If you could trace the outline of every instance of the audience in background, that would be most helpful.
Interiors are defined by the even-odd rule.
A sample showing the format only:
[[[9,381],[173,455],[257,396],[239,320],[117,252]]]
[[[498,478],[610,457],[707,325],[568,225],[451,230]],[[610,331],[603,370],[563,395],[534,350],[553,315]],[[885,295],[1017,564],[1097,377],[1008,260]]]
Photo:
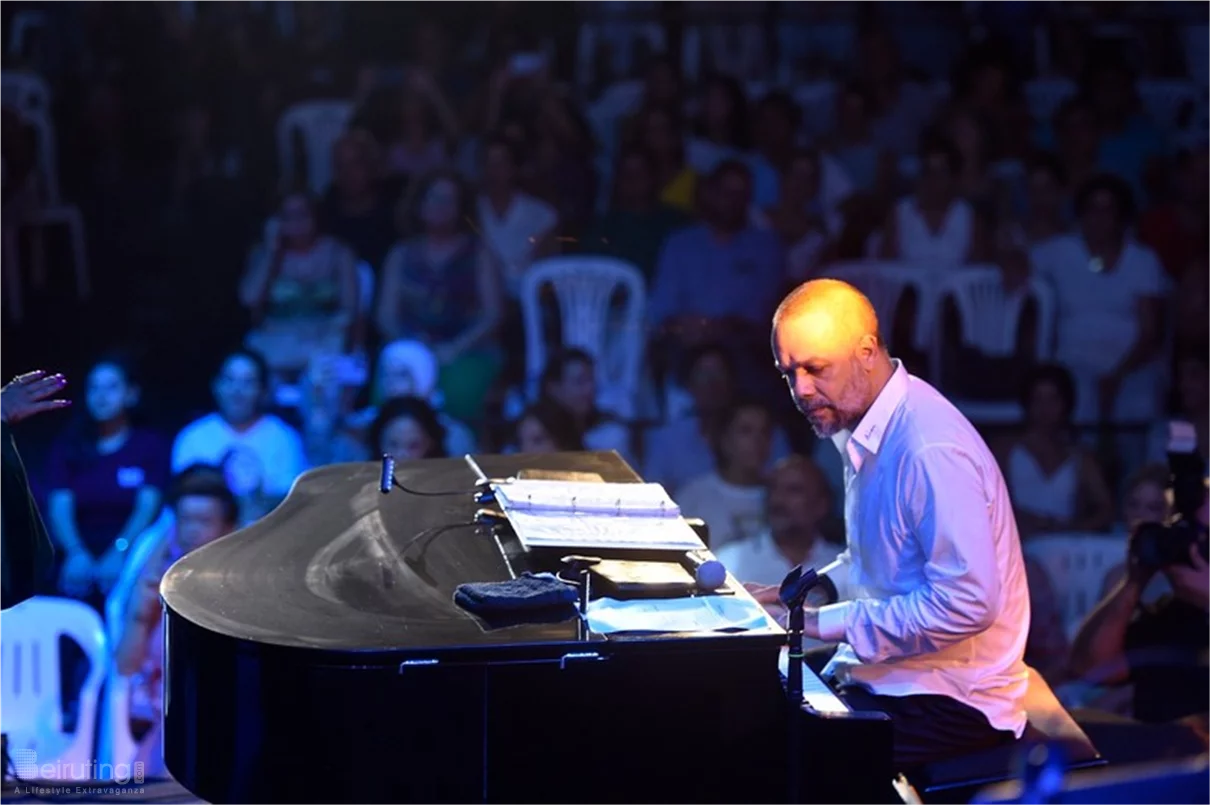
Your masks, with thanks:
[[[442,172],[428,177],[418,184],[410,205],[414,235],[397,245],[387,257],[378,302],[376,319],[380,334],[389,341],[404,338],[422,341],[434,352],[441,366],[438,383],[446,413],[471,424],[482,420],[484,399],[503,363],[495,338],[502,314],[501,275],[490,251],[475,233],[472,197],[464,182],[455,174]]]
[[[780,182],[777,201],[753,216],[761,225],[765,225],[778,235],[786,257],[785,276],[789,281],[802,282],[813,277],[819,265],[828,238],[826,212],[820,192],[821,176],[821,165],[818,152],[798,148],[787,160]]]
[[[349,248],[357,259],[366,262],[377,274],[393,241],[394,229],[392,200],[379,180],[379,164],[378,146],[369,133],[363,130],[354,130],[342,136],[333,147],[333,183],[321,201],[318,211],[318,229]]]
[[[1172,422],[1186,422],[1194,428],[1196,435],[1196,449],[1205,464],[1210,467],[1210,438],[1208,434],[1207,413],[1210,409],[1210,364],[1206,352],[1192,351],[1178,356],[1172,404],[1170,410],[1172,415],[1169,419],[1156,422],[1149,435],[1147,461],[1161,463],[1166,462]]]
[[[113,354],[97,361],[87,375],[84,390],[86,404],[52,447],[46,469],[47,504],[46,519],[51,536],[63,555],[58,586],[63,594],[88,601],[99,610],[120,574],[126,553],[137,536],[157,518],[169,473],[169,444],[157,434],[131,421],[140,393],[129,359]]]
[[[312,200],[303,192],[286,194],[265,250],[254,250],[239,289],[240,302],[251,312],[255,328],[245,337],[246,346],[262,355],[270,368],[269,387],[295,382],[316,355],[339,355],[359,344],[359,287],[354,255],[341,242],[320,233]]]
[[[688,140],[686,156],[689,166],[700,175],[711,174],[719,164],[725,160],[741,159],[750,146],[749,124],[747,107],[748,101],[742,86],[735,78],[720,74],[715,74],[705,80],[702,92],[701,112],[696,123],[694,135]]]
[[[687,161],[683,117],[675,105],[645,107],[639,114],[634,124],[634,143],[648,151],[651,155],[655,166],[653,175],[661,202],[684,213],[691,213],[695,211],[698,192],[698,173]]]
[[[1171,176],[1172,198],[1141,215],[1138,228],[1138,239],[1155,252],[1169,277],[1177,279],[1200,257],[1204,257],[1210,237],[1210,184],[1205,180],[1210,174],[1210,151],[1204,145],[1194,150],[1182,150],[1175,162]]]
[[[168,498],[175,525],[149,555],[124,610],[119,641],[113,652],[118,674],[129,678],[129,728],[139,744],[136,761],[143,763],[144,774],[152,778],[168,776],[162,753],[164,642],[159,586],[169,567],[184,555],[233,531],[238,523],[239,506],[232,492],[226,485],[221,468],[192,464],[174,479]]]
[[[213,383],[212,390],[217,410],[187,425],[177,436],[172,449],[172,470],[178,472],[195,463],[213,464],[223,467],[228,485],[240,503],[240,524],[245,525],[258,519],[275,507],[289,491],[295,480],[307,467],[302,439],[296,431],[276,416],[264,411],[268,369],[262,357],[250,351],[237,351],[226,357]]]
[[[1021,430],[1001,448],[1001,462],[1015,510],[1018,528],[1023,539],[1048,533],[1100,531],[1108,529],[1115,515],[1108,485],[1094,457],[1079,444],[1072,419],[1076,404],[1076,389],[1070,373],[1059,365],[1039,365],[1032,370],[1023,383],[1021,401],[1024,418]]]
[[[577,428],[570,412],[549,400],[540,401],[524,410],[515,422],[510,445],[513,451],[524,454],[535,454],[571,451],[580,451],[585,449],[581,432]]]
[[[626,425],[597,407],[598,389],[596,375],[596,362],[590,354],[578,348],[566,348],[550,357],[540,379],[539,398],[564,408],[570,415],[586,449],[603,451],[614,450],[633,464],[633,456],[630,432]]]
[[[393,397],[385,401],[379,408],[376,416],[369,429],[368,440],[375,456],[389,455],[400,461],[445,457],[446,432],[432,406],[419,397],[407,397]]]
[[[1067,174],[1061,161],[1052,154],[1042,152],[1033,156],[1027,164],[1025,177],[1024,208],[1021,218],[1021,227],[1026,243],[1032,246],[1041,244],[1068,231],[1071,225],[1073,212],[1066,178]]]
[[[397,175],[415,177],[430,173],[446,166],[450,144],[456,141],[459,135],[460,125],[456,114],[439,86],[431,74],[422,68],[412,68],[407,71],[404,86],[400,89],[394,130],[387,144],[386,165],[388,171]]]
[[[742,400],[728,407],[719,417],[717,430],[711,434],[711,443],[714,453],[713,471],[690,479],[677,491],[677,500],[686,515],[703,519],[709,528],[711,548],[715,548],[756,535],[764,516],[765,476],[771,453],[773,422],[768,407],[758,402]]]

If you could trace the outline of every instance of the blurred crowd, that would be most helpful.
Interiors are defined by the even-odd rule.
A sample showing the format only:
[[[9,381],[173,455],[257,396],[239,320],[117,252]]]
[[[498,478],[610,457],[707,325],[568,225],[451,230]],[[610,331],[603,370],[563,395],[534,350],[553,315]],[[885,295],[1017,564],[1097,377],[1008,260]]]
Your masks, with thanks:
[[[881,323],[894,355],[950,396],[1016,401],[1015,420],[980,423],[1001,459],[1024,540],[1069,533],[1124,534],[1132,524],[1165,515],[1167,421],[1190,420],[1207,457],[1207,193],[1206,6],[1180,3],[822,3],[366,4],[242,3],[6,4],[3,129],[6,332],[23,333],[10,269],[72,260],[47,209],[78,209],[99,318],[86,369],[72,378],[78,404],[37,473],[49,528],[60,550],[57,589],[100,607],[130,577],[122,618],[142,623],[131,547],[170,528],[190,493],[215,500],[210,536],[264,516],[308,467],[391,454],[400,460],[488,452],[613,449],[709,525],[712,545],[744,581],[771,583],[800,561],[821,562],[842,546],[840,457],[809,434],[787,398],[767,352],[771,312],[793,285],[871,260],[903,272],[995,269],[1002,297],[1025,299],[1015,352],[990,357],[964,343],[953,304],[926,322],[922,298],[907,293]],[[613,302],[605,345],[565,344],[552,290],[526,308],[530,270],[560,258],[624,260],[639,275],[644,322],[626,320],[624,299]],[[1031,568],[1035,626],[1028,660],[1059,682],[1074,668],[1045,569]],[[642,351],[641,387],[623,404],[605,398],[604,363],[623,350]],[[10,77],[40,82],[49,107],[34,110],[10,92]],[[215,465],[232,499],[187,475]],[[530,332],[544,340],[546,361],[530,366]],[[941,350],[925,349],[924,325],[940,331]],[[1050,308],[1029,293],[1046,286]]]

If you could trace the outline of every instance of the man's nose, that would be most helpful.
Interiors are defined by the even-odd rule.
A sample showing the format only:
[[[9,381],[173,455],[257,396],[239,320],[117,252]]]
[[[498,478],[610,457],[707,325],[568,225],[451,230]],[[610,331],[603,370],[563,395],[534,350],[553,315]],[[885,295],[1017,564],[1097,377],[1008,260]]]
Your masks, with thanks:
[[[795,376],[793,387],[797,397],[804,398],[809,398],[815,395],[816,388],[812,379],[806,373],[801,373]]]

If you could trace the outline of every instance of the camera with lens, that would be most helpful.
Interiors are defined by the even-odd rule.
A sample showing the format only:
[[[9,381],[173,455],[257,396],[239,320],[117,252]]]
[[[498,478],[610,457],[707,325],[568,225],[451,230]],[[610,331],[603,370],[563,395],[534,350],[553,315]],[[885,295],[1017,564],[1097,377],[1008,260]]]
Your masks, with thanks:
[[[1206,502],[1205,466],[1196,449],[1196,435],[1191,424],[1171,423],[1168,453],[1173,510],[1174,514],[1168,523],[1145,522],[1138,526],[1131,541],[1131,559],[1140,566],[1156,569],[1171,565],[1190,564],[1190,545],[1199,544],[1203,559],[1209,559],[1206,538],[1206,525],[1199,520],[1198,512]]]

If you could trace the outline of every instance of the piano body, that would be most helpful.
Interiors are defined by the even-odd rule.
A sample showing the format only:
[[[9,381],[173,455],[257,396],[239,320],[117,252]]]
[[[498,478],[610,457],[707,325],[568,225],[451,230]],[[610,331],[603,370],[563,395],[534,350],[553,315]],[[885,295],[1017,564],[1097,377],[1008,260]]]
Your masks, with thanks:
[[[463,582],[505,580],[526,570],[549,570],[550,558],[525,551],[507,529],[474,524],[474,470],[461,457],[399,464],[396,475],[408,488],[468,492],[437,497],[379,492],[379,466],[373,463],[332,465],[304,473],[280,507],[258,523],[191,553],[172,567],[161,584],[165,615],[164,758],[175,779],[210,802],[771,802],[787,800],[789,713],[777,664],[784,636],[778,628],[742,633],[598,635],[583,628],[580,620],[489,628],[453,603],[453,590]],[[893,801],[889,722],[875,714],[854,714],[808,671],[815,704],[797,712],[802,739],[801,786],[805,802]],[[607,481],[639,481],[639,477],[613,452],[534,456],[476,456],[490,477],[514,475],[521,469],[597,472]]]

